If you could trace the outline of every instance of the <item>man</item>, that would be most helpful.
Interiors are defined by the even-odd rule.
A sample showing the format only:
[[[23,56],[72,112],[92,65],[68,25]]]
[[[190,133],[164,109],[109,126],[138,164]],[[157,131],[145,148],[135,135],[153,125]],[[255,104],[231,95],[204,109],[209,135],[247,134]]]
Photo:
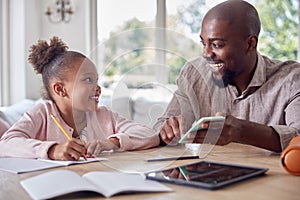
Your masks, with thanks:
[[[300,64],[292,61],[283,62],[276,60],[272,60],[258,53],[257,46],[260,29],[260,20],[256,9],[249,3],[239,0],[230,0],[219,4],[208,11],[203,20],[200,36],[203,47],[203,53],[202,57],[187,63],[183,68],[177,81],[178,89],[175,93],[164,115],[160,117],[154,127],[159,132],[162,143],[171,144],[176,144],[178,140],[188,129],[194,121],[206,116],[222,115],[226,116],[224,124],[219,130],[220,135],[215,144],[224,145],[233,142],[247,144],[277,152],[282,151],[293,137],[299,134],[300,126]],[[203,143],[209,131],[199,131],[193,135],[193,142]]]

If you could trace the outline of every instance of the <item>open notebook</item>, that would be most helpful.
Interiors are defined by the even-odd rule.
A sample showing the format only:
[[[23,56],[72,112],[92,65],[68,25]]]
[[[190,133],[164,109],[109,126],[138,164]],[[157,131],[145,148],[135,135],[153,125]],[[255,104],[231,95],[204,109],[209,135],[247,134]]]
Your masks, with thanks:
[[[107,158],[95,157],[97,158],[87,158],[87,161],[82,158],[81,158],[77,161],[61,161],[55,160],[37,159],[17,158],[13,158],[9,157],[7,158],[0,158],[0,170],[15,173],[22,173],[35,171],[52,168],[66,166],[78,164],[82,164],[87,163],[100,161],[105,160],[107,160]]]
[[[145,177],[140,174],[132,174],[117,172],[103,172],[99,171],[89,172],[81,176],[74,172],[69,170],[55,170],[53,171],[44,173],[21,181],[21,184],[25,190],[29,193],[30,197],[34,199],[47,199],[64,195],[69,194],[75,192],[86,191],[95,192],[101,194],[106,197],[110,197],[114,195],[122,193],[143,192],[168,192],[173,190],[158,182],[150,180],[146,180]]]

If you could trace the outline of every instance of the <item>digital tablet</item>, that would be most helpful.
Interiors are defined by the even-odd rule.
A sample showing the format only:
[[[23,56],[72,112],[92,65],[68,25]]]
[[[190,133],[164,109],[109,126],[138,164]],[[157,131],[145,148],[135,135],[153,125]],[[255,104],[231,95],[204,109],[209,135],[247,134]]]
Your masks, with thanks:
[[[187,131],[179,141],[179,143],[181,143],[185,142],[187,138],[190,133],[198,130],[206,130],[208,129],[204,129],[200,126],[204,123],[208,122],[217,123],[221,123],[223,127],[223,125],[225,120],[225,117],[223,116],[214,116],[210,117],[203,117],[199,119],[199,120],[194,123],[193,124],[191,128]]]
[[[155,180],[169,183],[194,187],[215,190],[213,189],[218,189],[228,185],[242,181],[254,177],[265,174],[268,169],[266,168],[253,167],[249,166],[237,165],[230,164],[206,161],[202,161],[195,163],[165,170],[157,171],[150,172],[145,174],[147,179]]]

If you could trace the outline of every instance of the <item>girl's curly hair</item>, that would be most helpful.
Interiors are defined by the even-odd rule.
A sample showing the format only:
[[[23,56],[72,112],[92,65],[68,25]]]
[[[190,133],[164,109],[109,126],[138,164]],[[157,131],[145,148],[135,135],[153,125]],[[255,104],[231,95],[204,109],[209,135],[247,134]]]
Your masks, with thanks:
[[[30,53],[28,59],[29,62],[33,67],[37,74],[41,74],[42,76],[44,86],[43,97],[47,99],[53,100],[51,93],[50,84],[50,80],[53,78],[63,80],[67,73],[73,69],[73,63],[76,59],[81,58],[86,58],[83,54],[73,51],[68,51],[68,46],[60,39],[56,35],[50,39],[49,45],[46,40],[38,40],[37,44],[31,46],[29,51]]]
[[[50,44],[46,43],[48,42],[44,40],[39,40],[37,44],[30,47],[30,54],[28,60],[33,66],[33,67],[36,72],[41,74],[43,71],[52,60],[59,55],[63,54],[67,51],[68,47],[63,41],[56,36],[55,36],[50,40]]]

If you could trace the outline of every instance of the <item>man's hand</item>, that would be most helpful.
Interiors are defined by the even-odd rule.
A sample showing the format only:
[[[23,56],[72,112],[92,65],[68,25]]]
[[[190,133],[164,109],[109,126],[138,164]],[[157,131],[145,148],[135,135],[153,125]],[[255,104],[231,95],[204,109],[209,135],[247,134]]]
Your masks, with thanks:
[[[236,140],[235,137],[238,132],[236,124],[238,119],[232,116],[227,116],[225,119],[224,123],[222,122],[206,122],[202,124],[201,128],[206,128],[189,134],[186,141],[190,143],[208,143],[220,145],[225,145]]]
[[[228,115],[225,120],[224,125],[218,128],[214,126],[206,131],[199,131],[196,133],[191,133],[188,138],[189,142],[199,143],[203,143],[205,138],[207,144],[210,140],[211,137],[214,144],[221,145],[225,145],[234,142],[251,145],[262,148],[277,152],[281,151],[280,141],[278,133],[270,126],[260,124],[246,120],[239,119],[230,115]],[[202,126],[206,127],[209,125],[204,125]],[[209,132],[209,135],[206,134]]]
[[[171,117],[165,121],[160,131],[160,136],[161,138],[166,144],[175,145],[177,144],[180,138],[180,128],[182,117],[180,116],[174,116],[176,117]]]

